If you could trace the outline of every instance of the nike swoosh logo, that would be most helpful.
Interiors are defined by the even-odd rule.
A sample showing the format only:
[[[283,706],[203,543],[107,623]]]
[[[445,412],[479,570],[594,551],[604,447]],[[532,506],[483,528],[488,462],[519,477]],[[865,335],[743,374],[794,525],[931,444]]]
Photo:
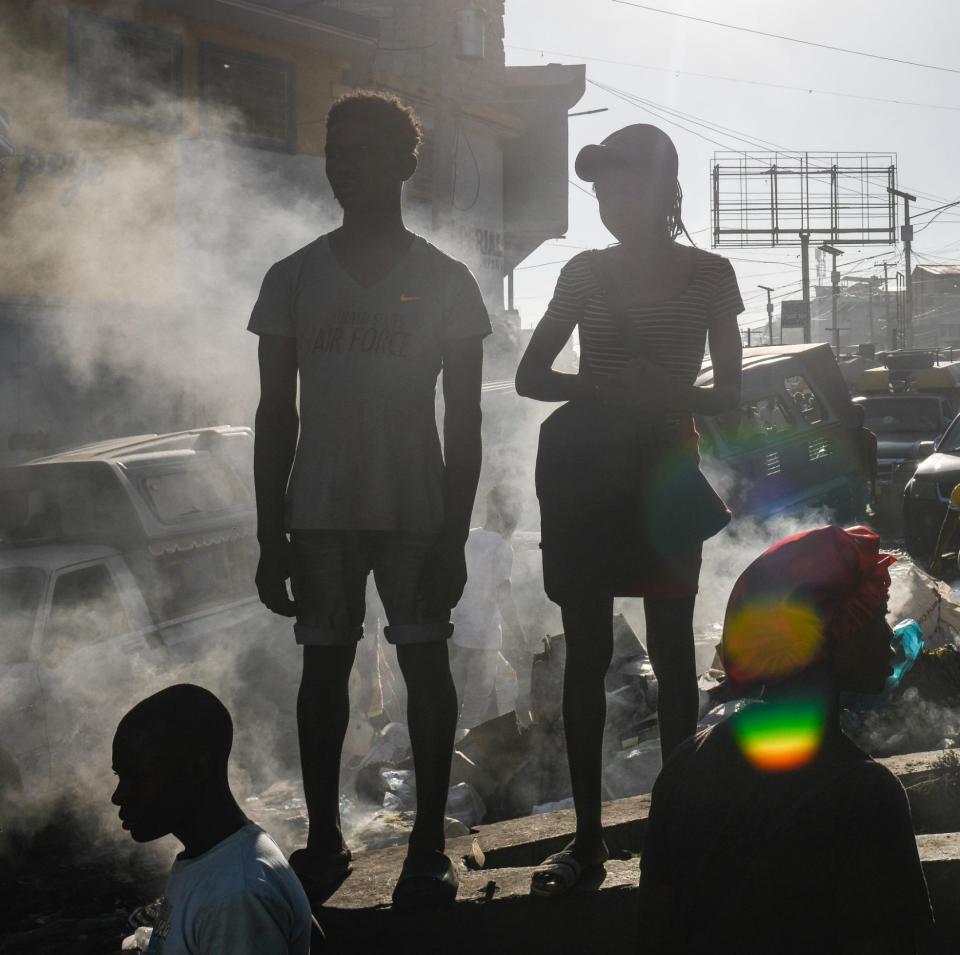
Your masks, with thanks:
[[[419,300],[419,296],[412,296],[401,294],[400,299],[401,302],[410,302]]]

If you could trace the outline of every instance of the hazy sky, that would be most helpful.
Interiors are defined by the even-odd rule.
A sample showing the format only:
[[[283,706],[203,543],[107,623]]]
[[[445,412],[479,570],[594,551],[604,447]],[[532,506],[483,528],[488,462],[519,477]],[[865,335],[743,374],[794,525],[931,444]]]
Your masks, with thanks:
[[[508,0],[505,44],[508,65],[586,62],[588,86],[577,110],[610,107],[608,112],[570,119],[571,163],[580,147],[630,123],[653,122],[672,136],[680,154],[680,179],[685,193],[684,218],[698,246],[710,248],[709,221],[709,168],[716,145],[589,84],[593,80],[788,150],[896,152],[900,188],[918,195],[915,212],[960,198],[960,58],[957,45],[960,10],[951,0],[914,0],[909,4],[887,0],[809,0],[801,4],[770,0],[649,0],[650,6],[768,32],[948,68],[956,72],[919,68],[738,32],[603,0]],[[543,313],[561,264],[581,247],[601,247],[612,241],[600,222],[593,198],[570,186],[570,228],[566,240],[544,244],[516,273],[516,298],[525,325],[534,324]],[[766,295],[757,284],[778,288],[775,298],[799,298],[799,249],[718,250],[732,258],[747,307],[740,324],[764,326]],[[939,216],[927,230],[918,229],[933,216],[921,216],[916,222],[915,261],[960,262],[960,206]],[[873,262],[903,260],[900,247],[847,247],[839,271],[869,274]],[[684,124],[731,149],[752,149],[730,135]],[[936,104],[949,109],[875,101],[853,96]],[[750,81],[743,83],[689,76],[690,71]],[[757,82],[804,88],[801,92],[751,84]],[[646,68],[606,63],[597,60],[623,60]],[[832,91],[846,96],[827,95],[806,90]]]

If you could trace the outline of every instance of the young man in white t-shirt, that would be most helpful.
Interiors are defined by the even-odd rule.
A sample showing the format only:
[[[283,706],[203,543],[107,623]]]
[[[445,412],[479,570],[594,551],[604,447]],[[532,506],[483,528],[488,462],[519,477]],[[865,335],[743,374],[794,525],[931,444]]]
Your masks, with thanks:
[[[174,862],[164,895],[159,918],[152,931],[146,952],[158,955],[309,955],[312,921],[309,904],[299,880],[270,836],[246,817],[232,795],[226,774],[233,733],[231,716],[215,695],[197,685],[172,685],[140,702],[123,717],[114,736],[112,761],[117,784],[112,797],[123,826],[136,842],[149,842],[171,833],[185,846]]]
[[[510,541],[519,520],[520,508],[516,492],[498,486],[488,493],[485,525],[471,530],[466,546],[467,582],[463,595],[452,616],[454,630],[451,642],[451,663],[460,705],[459,730],[468,730],[486,719],[491,699],[495,691],[503,639],[503,624],[508,628],[510,640],[521,649],[525,649],[525,640],[512,594],[511,582],[513,555]]]
[[[256,580],[261,600],[271,611],[296,617],[295,635],[304,650],[298,717],[302,772],[310,825],[307,846],[290,857],[314,904],[320,904],[350,872],[350,853],[344,843],[338,815],[341,750],[349,718],[348,682],[363,624],[365,581],[372,570],[388,623],[383,635],[394,645],[408,692],[408,721],[417,780],[418,810],[403,871],[394,893],[395,905],[452,902],[458,885],[454,866],[444,853],[444,815],[458,706],[447,652],[451,610],[461,597],[466,577],[464,550],[481,463],[480,406],[483,340],[491,328],[478,286],[467,267],[405,228],[401,211],[402,185],[416,170],[421,131],[414,114],[393,97],[358,91],[335,102],[327,118],[326,174],[344,214],[342,226],[270,267],[247,328],[259,336],[261,398],[256,417],[255,469],[260,557]],[[442,452],[436,424],[435,393],[439,371],[443,371],[444,415]],[[291,579],[294,601],[287,595],[285,579]]]

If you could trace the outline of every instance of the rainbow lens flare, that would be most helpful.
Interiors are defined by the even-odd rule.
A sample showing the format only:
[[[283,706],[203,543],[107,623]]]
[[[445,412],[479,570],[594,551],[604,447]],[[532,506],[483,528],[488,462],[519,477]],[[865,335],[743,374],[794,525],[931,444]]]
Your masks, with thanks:
[[[746,605],[726,620],[724,625],[723,652],[724,665],[730,678],[743,685],[776,682],[800,672],[818,659],[822,651],[824,639],[823,620],[813,607],[797,601],[773,601]]]
[[[746,759],[756,768],[765,772],[786,772],[796,770],[807,764],[816,756],[823,738],[826,722],[826,707],[822,701],[815,699],[795,699],[752,704],[731,717],[733,735]]]

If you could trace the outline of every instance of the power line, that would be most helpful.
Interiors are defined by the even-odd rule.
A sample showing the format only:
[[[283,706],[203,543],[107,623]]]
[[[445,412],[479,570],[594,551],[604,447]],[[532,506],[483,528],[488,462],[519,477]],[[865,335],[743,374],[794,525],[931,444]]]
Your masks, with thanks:
[[[623,66],[670,74],[676,76],[685,76],[803,93],[807,94],[824,95],[896,105],[953,111],[960,111],[960,106],[919,102],[858,94],[840,91],[780,84],[772,82],[654,66],[637,62],[597,57],[583,54],[506,44],[506,48],[519,51],[568,57],[574,59],[606,64]]]
[[[568,183],[586,195],[593,199],[596,198],[594,193],[581,186],[577,183],[572,180],[573,179],[568,179]]]
[[[634,2],[630,0],[611,0],[615,3],[647,11],[723,28],[765,37],[857,56],[937,71],[960,74],[960,69],[892,57],[860,50],[835,46],[819,42],[759,30],[752,28],[707,19]]]
[[[752,146],[782,151],[782,147],[774,143],[698,117],[675,108],[662,105],[633,93],[592,80],[587,80],[590,84],[606,91],[630,100],[634,102],[652,106],[679,117],[686,121],[703,127],[722,135],[726,135]]]

